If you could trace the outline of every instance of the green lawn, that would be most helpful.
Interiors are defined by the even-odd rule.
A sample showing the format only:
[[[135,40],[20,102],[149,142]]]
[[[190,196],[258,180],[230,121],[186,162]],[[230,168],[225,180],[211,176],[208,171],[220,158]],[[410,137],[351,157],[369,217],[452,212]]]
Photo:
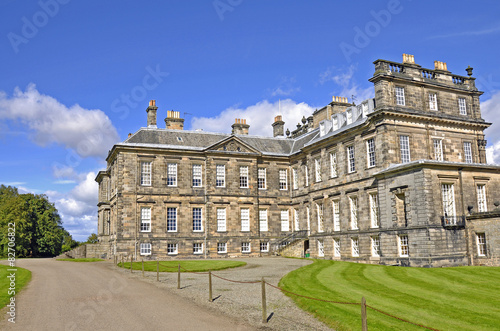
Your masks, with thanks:
[[[103,259],[93,258],[79,258],[75,259],[67,258],[62,258],[58,259],[55,260],[59,261],[63,261],[80,262],[94,262],[103,261]]]
[[[500,267],[413,268],[384,266],[320,260],[316,260],[313,264],[298,269],[286,275],[280,282],[280,287],[289,291],[303,295],[328,300],[350,302],[361,302],[361,297],[365,297],[367,304],[383,311],[407,320],[440,330],[500,330]],[[350,305],[326,303],[289,295],[301,308],[310,312],[328,325],[338,330],[361,330],[360,305]],[[426,330],[384,315],[368,308],[368,330]]]
[[[210,270],[219,270],[238,267],[246,265],[246,262],[225,260],[170,260],[168,261],[159,261],[160,264],[159,269],[160,272],[177,272],[179,263],[181,266],[181,272],[185,272],[185,270],[196,272],[204,272]],[[144,267],[145,271],[157,271],[157,261],[144,261]],[[142,262],[133,262],[132,266],[133,270],[142,270]],[[122,265],[121,261],[118,266],[130,269],[130,262],[124,262]]]
[[[15,281],[16,285],[15,286],[15,294],[17,295],[19,292],[27,283],[31,278],[31,273],[29,270],[17,267],[12,268],[8,266],[4,265],[0,265],[0,308],[4,307],[9,303],[11,295],[9,293],[10,279],[6,277],[12,273],[6,269],[17,269],[16,273]],[[17,305],[17,299],[16,302]]]

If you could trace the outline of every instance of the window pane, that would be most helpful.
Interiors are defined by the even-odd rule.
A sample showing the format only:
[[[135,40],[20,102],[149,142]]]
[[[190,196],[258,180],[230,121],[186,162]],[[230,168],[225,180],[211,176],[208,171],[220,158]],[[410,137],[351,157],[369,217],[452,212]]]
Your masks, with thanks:
[[[202,165],[193,165],[192,170],[192,175],[193,187],[201,187],[202,185]]]
[[[176,232],[177,230],[177,208],[169,208],[171,207],[167,208],[167,231],[172,232]]]
[[[177,186],[177,164],[173,164],[169,163],[168,165],[167,163],[167,186]]]
[[[141,162],[141,185],[148,186],[152,185],[151,184],[151,168],[152,162]]]
[[[217,165],[216,168],[216,187],[225,187],[225,165]]]
[[[217,208],[217,231],[222,232],[226,231],[226,209],[222,208]]]
[[[402,163],[406,163],[410,162],[410,153],[409,140],[409,136],[404,135],[400,135],[400,145],[401,157],[401,161]]]
[[[240,188],[248,188],[248,166],[241,166],[240,169]]]
[[[193,208],[192,213],[193,211],[193,231],[202,231],[202,208]]]
[[[266,189],[266,168],[259,168],[258,171],[258,189]]]

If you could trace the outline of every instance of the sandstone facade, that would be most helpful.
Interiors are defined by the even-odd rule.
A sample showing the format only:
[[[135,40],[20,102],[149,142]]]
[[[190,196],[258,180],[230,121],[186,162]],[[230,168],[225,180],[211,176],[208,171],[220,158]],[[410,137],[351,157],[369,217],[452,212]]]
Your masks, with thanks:
[[[209,258],[271,254],[291,242],[293,255],[299,255],[298,248],[314,257],[373,263],[415,266],[442,266],[476,264],[498,265],[498,218],[490,213],[496,209],[500,182],[500,167],[486,164],[484,129],[490,126],[481,117],[478,91],[470,68],[466,77],[450,73],[443,62],[435,62],[435,69],[425,69],[414,63],[412,56],[405,55],[403,63],[375,60],[375,74],[369,79],[374,85],[375,97],[355,105],[343,97],[334,97],[331,103],[317,111],[285,136],[282,116],[275,117],[274,138],[249,136],[249,126],[244,119],[236,119],[231,135],[194,131],[183,131],[178,114],[168,113],[167,129],[156,128],[156,106],[153,100],[147,110],[147,128],[143,128],[123,142],[115,145],[108,155],[108,168],[99,173],[96,180],[99,184],[98,229],[100,244],[108,249],[108,255],[132,255],[136,258]],[[477,256],[478,234],[483,255]]]

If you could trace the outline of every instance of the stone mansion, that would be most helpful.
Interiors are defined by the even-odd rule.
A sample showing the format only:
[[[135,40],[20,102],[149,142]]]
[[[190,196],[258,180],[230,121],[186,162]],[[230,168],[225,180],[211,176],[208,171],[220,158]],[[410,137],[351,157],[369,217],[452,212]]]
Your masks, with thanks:
[[[236,119],[230,134],[183,130],[184,122],[177,111],[167,111],[164,129],[157,126],[157,107],[153,99],[147,108],[147,125],[111,149],[107,158],[107,169],[98,173],[96,180],[99,184],[98,227],[99,244],[108,256],[123,255],[141,259],[241,257],[280,254],[369,263],[410,266],[500,265],[500,166],[486,164],[484,130],[491,125],[482,119],[479,98],[482,93],[476,88],[471,67],[466,68],[467,76],[452,74],[444,62],[435,61],[433,69],[426,69],[415,63],[413,55],[404,54],[402,63],[376,59],[374,75],[368,80],[373,84],[375,97],[356,104],[343,97],[333,97],[333,101],[301,121],[293,131],[285,130],[285,120],[278,114],[272,124],[274,137],[249,136],[250,125],[243,119]]]

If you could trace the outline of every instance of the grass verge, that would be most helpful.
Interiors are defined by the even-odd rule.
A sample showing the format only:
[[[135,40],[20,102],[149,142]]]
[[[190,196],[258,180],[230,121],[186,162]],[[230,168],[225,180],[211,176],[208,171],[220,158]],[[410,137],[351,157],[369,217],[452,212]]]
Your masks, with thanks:
[[[415,323],[442,330],[500,330],[500,267],[411,268],[371,265],[334,261],[316,260],[313,264],[294,270],[281,279],[279,286],[288,291],[307,296],[327,300],[360,303],[363,295],[369,305],[388,313]],[[361,330],[360,305],[354,305],[327,303],[289,295],[300,308],[310,312],[329,326],[337,330]],[[382,314],[368,308],[368,329],[373,330],[426,330]]]
[[[79,258],[75,259],[67,258],[62,258],[58,259],[55,260],[59,261],[63,261],[80,262],[93,262],[104,261],[103,259],[93,258]]]
[[[181,272],[202,272],[210,270],[214,271],[238,267],[246,265],[246,262],[238,261],[216,260],[171,260],[167,261],[159,261],[159,272],[177,272],[179,263],[181,266]],[[144,271],[157,271],[157,261],[144,261]],[[142,270],[142,262],[132,262],[132,270]],[[121,262],[117,265],[130,270],[130,262]]]
[[[11,295],[9,293],[10,283],[10,279],[6,277],[12,273],[6,269],[18,269],[15,273],[15,294],[17,295],[22,288],[28,283],[31,278],[31,271],[26,269],[17,267],[13,268],[5,265],[0,265],[0,308],[4,307],[9,303]]]

